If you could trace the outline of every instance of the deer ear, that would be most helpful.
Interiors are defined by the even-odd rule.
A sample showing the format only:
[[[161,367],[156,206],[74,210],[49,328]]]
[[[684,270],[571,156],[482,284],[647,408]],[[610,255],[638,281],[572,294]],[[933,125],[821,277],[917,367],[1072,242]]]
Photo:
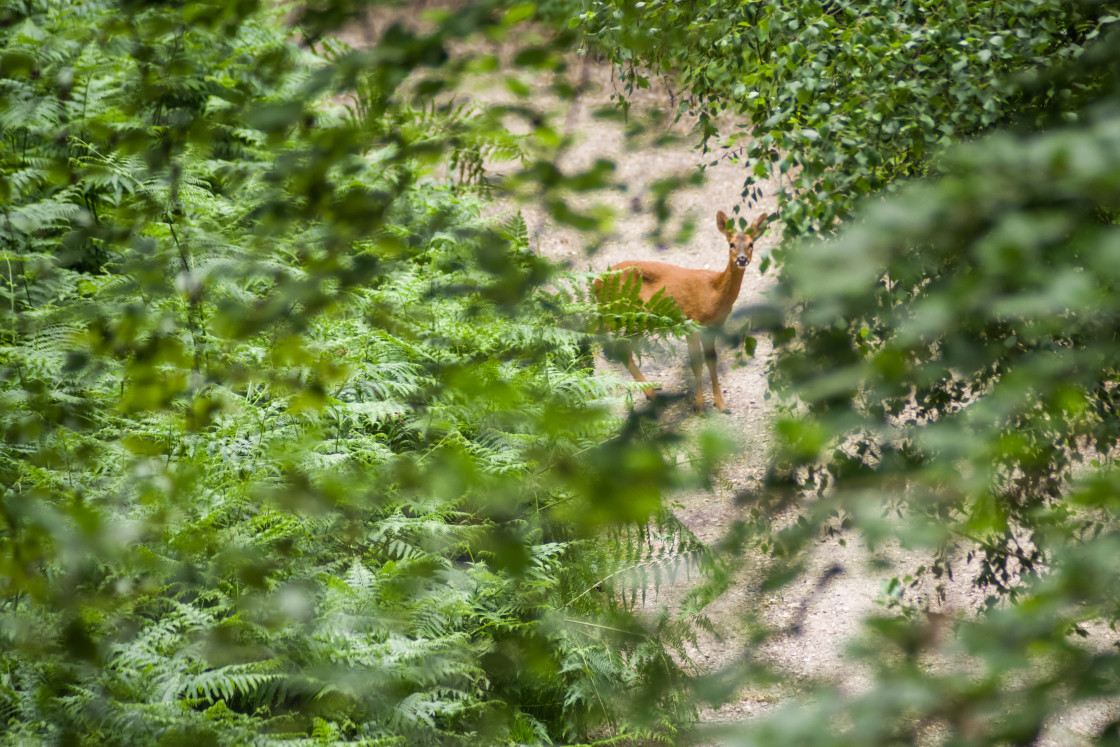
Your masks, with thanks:
[[[771,214],[763,213],[751,224],[749,232],[756,235],[760,233],[762,227],[772,216]]]
[[[718,211],[716,217],[718,229],[722,234],[727,234],[728,230],[727,226],[728,218],[723,211]]]

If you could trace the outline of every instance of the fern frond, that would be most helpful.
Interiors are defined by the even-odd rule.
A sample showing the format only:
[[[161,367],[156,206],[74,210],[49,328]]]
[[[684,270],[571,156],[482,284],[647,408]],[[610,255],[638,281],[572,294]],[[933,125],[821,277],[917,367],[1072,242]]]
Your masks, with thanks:
[[[230,701],[238,697],[251,698],[267,685],[280,682],[285,679],[285,675],[277,673],[266,673],[251,671],[252,665],[231,665],[207,671],[185,680],[180,695],[199,696],[211,702],[222,700]]]
[[[498,227],[500,235],[509,242],[514,248],[521,249],[529,249],[529,244],[528,227],[520,210],[499,221]]]
[[[605,273],[598,278],[594,290],[602,327],[616,334],[629,337],[647,336],[652,333],[682,335],[695,329],[695,324],[685,316],[675,301],[662,287],[645,303],[641,298],[642,278],[640,272],[624,270]]]
[[[61,192],[56,195],[41,201],[14,207],[5,215],[5,224],[10,230],[25,234],[31,234],[41,231],[63,228],[84,212],[84,208],[71,201],[72,197],[68,192]]]

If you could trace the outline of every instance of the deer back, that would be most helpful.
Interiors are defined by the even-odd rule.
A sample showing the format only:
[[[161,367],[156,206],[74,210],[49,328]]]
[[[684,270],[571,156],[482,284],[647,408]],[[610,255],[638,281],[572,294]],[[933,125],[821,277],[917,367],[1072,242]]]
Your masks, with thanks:
[[[628,272],[638,272],[643,280],[639,294],[643,302],[647,302],[664,287],[666,295],[673,298],[686,317],[705,326],[721,323],[731,309],[719,293],[718,282],[722,274],[714,271],[689,269],[657,261],[625,261],[611,267],[612,271],[624,271],[624,281]],[[732,300],[739,290],[736,284]],[[740,271],[739,280],[743,277]]]

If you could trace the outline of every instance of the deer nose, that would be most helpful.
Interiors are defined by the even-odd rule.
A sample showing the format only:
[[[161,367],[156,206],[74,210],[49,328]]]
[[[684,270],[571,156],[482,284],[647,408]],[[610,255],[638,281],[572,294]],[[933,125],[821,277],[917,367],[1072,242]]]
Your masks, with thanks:
[[[736,259],[737,265],[741,267],[746,267],[749,263],[749,258],[744,255],[739,255]]]

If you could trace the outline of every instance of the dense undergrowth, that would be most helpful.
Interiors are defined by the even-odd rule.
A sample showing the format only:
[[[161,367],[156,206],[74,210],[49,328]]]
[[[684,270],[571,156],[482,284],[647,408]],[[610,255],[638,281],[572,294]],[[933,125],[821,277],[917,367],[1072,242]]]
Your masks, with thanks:
[[[821,682],[731,734],[741,744],[1034,744],[1071,708],[1097,713],[1099,742],[1115,741],[1120,722],[1100,704],[1116,697],[1120,480],[1116,473],[1120,172],[1119,14],[1114,3],[898,3],[567,0],[455,3],[380,30],[368,49],[351,50],[330,35],[365,8],[343,0],[302,5],[281,20],[253,4],[27,1],[0,7],[0,742],[8,744],[423,744],[678,741],[699,704],[776,681],[755,656],[711,678],[692,678],[687,645],[743,549],[766,554],[771,575],[746,592],[753,603],[791,579],[820,590],[805,560],[825,532],[924,551],[931,563],[884,583],[884,615],[870,619],[849,654],[871,674],[867,690],[853,695]],[[703,143],[719,143],[715,124],[728,109],[751,126],[723,140],[747,167],[743,197],[758,198],[758,178],[781,175],[782,218],[790,235],[837,232],[838,240],[785,243],[774,302],[731,317],[737,332],[774,335],[769,384],[782,398],[767,478],[738,496],[743,516],[716,553],[698,544],[660,503],[667,490],[706,482],[727,445],[710,431],[688,441],[657,421],[658,406],[623,417],[615,383],[589,376],[591,330],[680,332],[686,324],[669,303],[638,309],[633,286],[607,280],[600,310],[584,296],[587,278],[567,276],[532,252],[519,214],[495,217],[486,199],[496,187],[545,207],[551,218],[603,237],[608,213],[573,209],[568,193],[616,186],[607,160],[581,172],[557,166],[569,135],[534,107],[520,73],[556,73],[549,94],[578,96],[564,74],[568,50],[606,54],[631,85],[687,85],[679,111],[697,114]],[[518,103],[477,110],[454,100],[462,75],[496,72]],[[682,566],[701,571],[701,583],[670,612],[639,614],[645,594]],[[983,609],[928,613],[962,567],[990,597]],[[518,48],[506,61],[458,41],[482,39]],[[679,179],[650,186],[661,220]],[[501,185],[482,169],[488,157],[517,165]],[[509,134],[510,119],[531,125],[523,138]]]
[[[453,190],[430,176],[439,160],[476,164],[483,148],[518,150],[507,135],[475,125],[472,112],[392,98],[403,72],[443,59],[438,40],[406,34],[365,53],[332,44],[326,57],[298,47],[275,18],[224,2],[153,5],[50,1],[10,5],[0,12],[0,428],[0,741],[11,744],[518,743],[672,733],[694,708],[682,692],[681,646],[703,620],[696,605],[649,621],[633,614],[645,585],[682,565],[705,566],[705,551],[660,506],[661,489],[693,479],[671,468],[673,444],[618,419],[615,390],[585,370],[586,325],[579,287],[529,251],[521,218],[483,219],[465,168]],[[502,27],[488,15],[466,15],[477,25]],[[628,707],[638,697],[656,708]]]

